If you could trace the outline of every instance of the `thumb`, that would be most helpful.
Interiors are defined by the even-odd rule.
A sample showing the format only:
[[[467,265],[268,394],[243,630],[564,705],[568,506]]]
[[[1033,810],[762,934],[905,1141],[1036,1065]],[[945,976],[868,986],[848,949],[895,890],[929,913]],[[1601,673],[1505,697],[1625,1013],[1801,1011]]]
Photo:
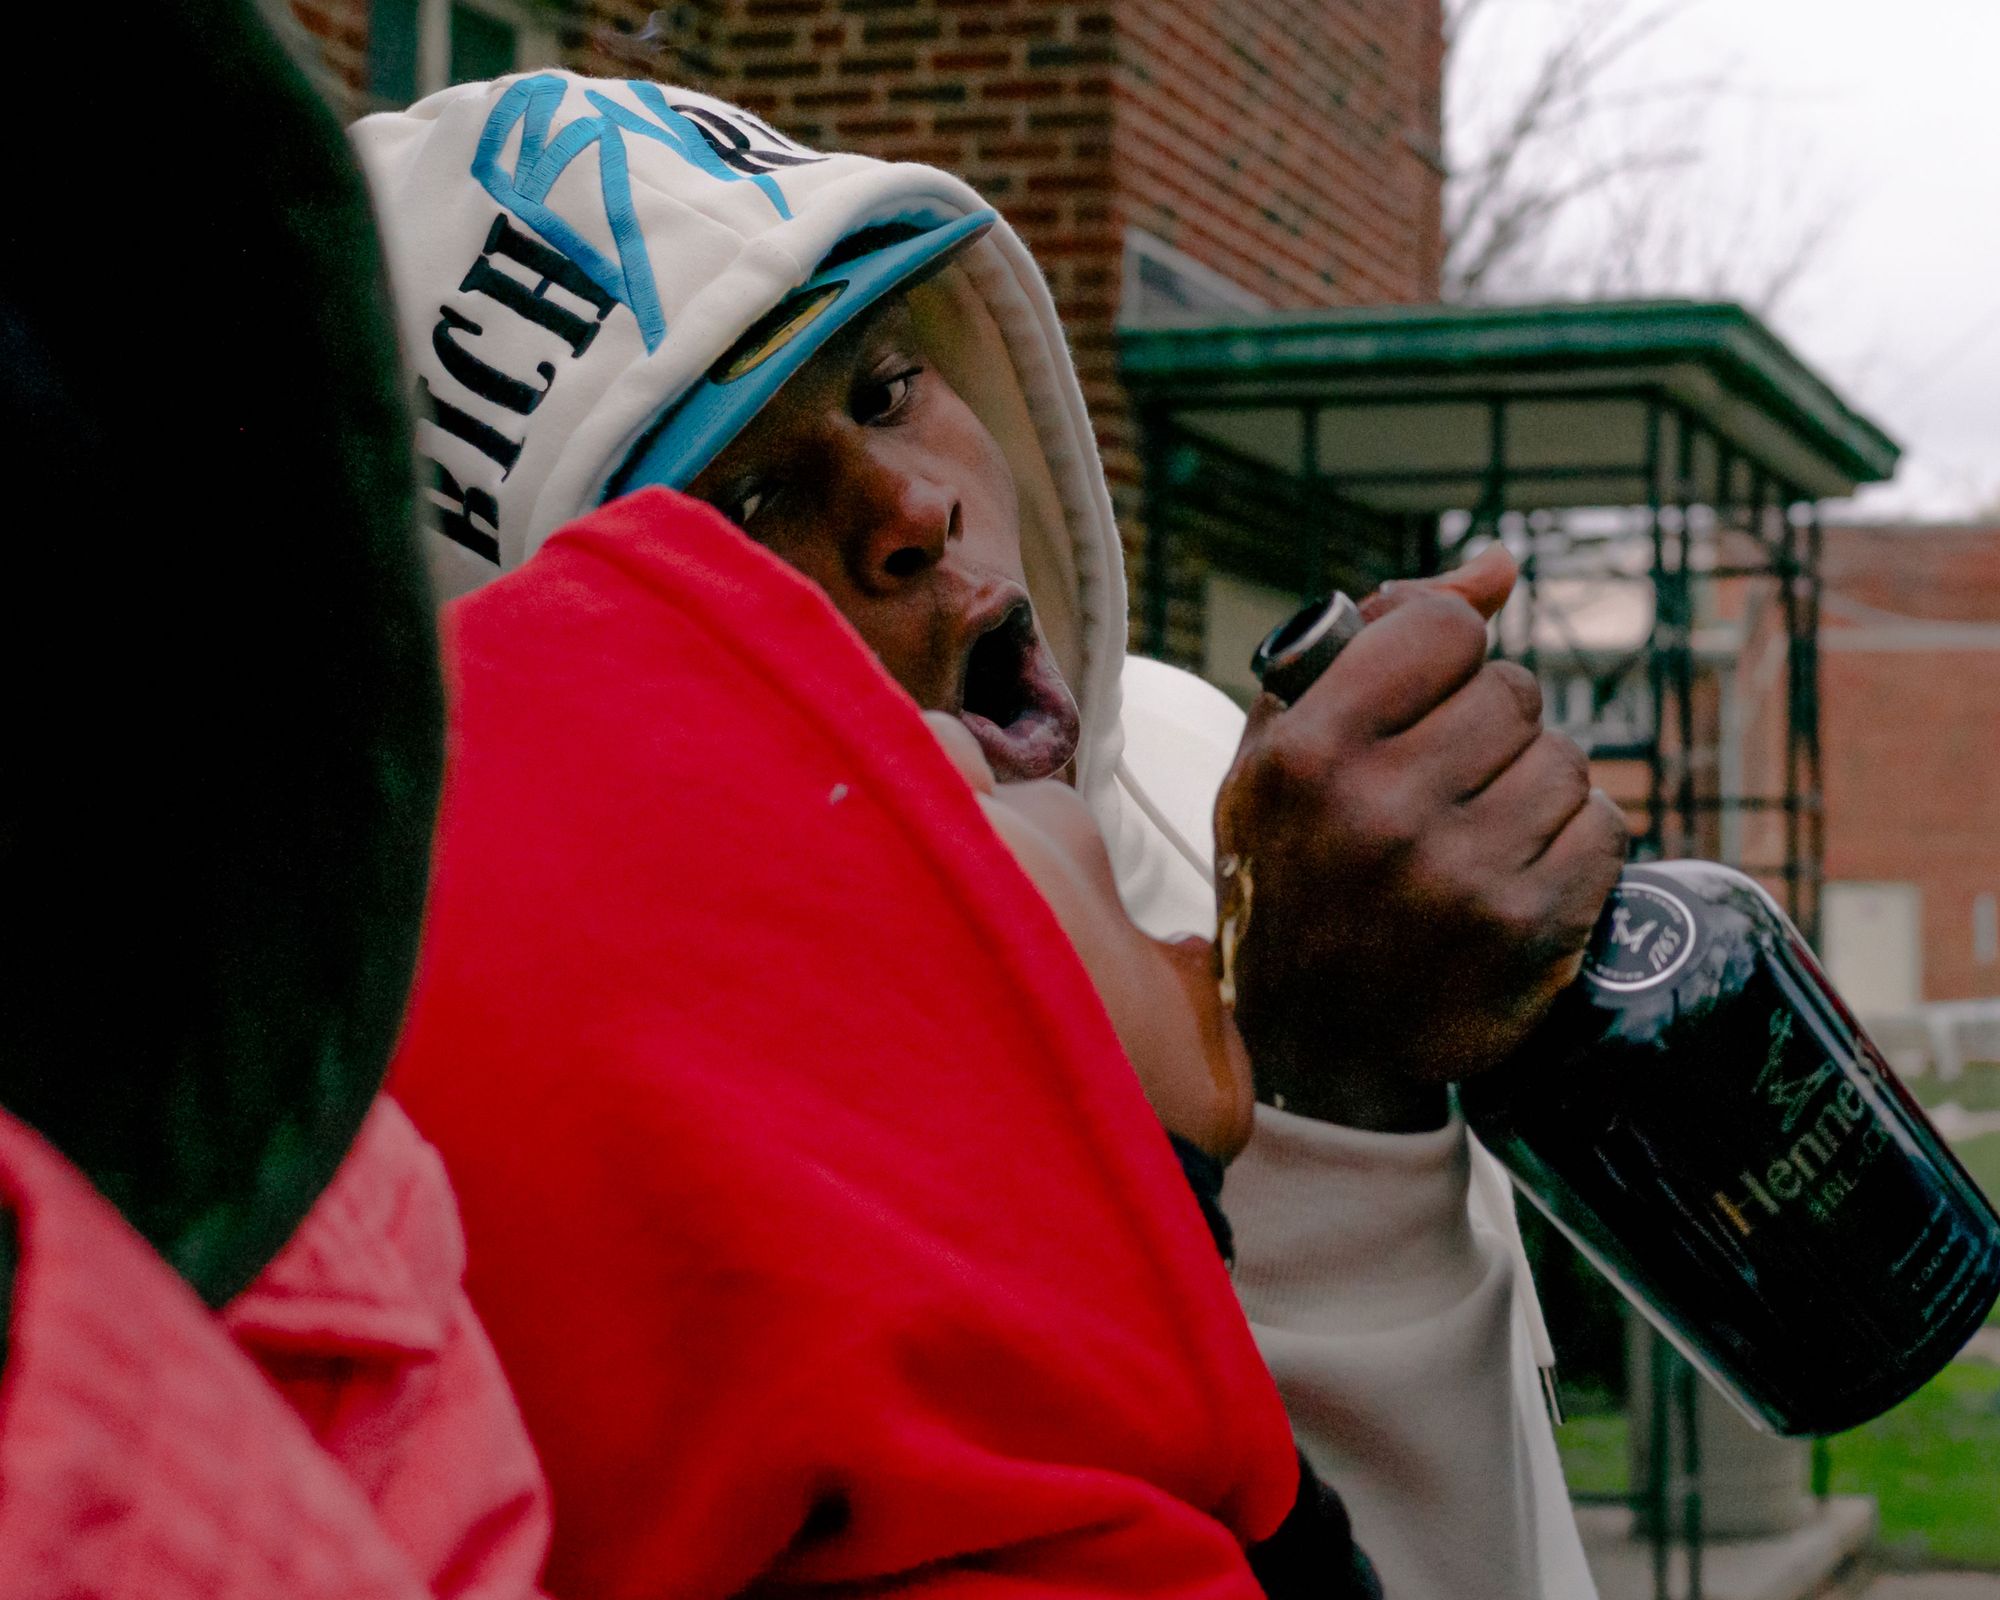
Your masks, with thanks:
[[[1499,611],[1513,590],[1518,574],[1516,563],[1504,547],[1495,542],[1470,561],[1437,579],[1437,586],[1458,594],[1465,599],[1487,620],[1491,620]]]
[[[1516,582],[1518,570],[1510,554],[1497,542],[1457,569],[1433,577],[1387,583],[1361,605],[1361,614],[1368,623],[1380,620],[1418,592],[1442,590],[1463,597],[1484,619],[1491,620],[1505,603]]]

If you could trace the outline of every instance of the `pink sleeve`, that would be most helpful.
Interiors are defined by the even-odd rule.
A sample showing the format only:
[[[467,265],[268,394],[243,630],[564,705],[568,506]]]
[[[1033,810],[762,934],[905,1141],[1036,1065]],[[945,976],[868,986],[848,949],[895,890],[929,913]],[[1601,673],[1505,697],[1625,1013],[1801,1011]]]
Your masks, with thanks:
[[[457,1207],[437,1157],[394,1102],[379,1100],[347,1160],[286,1249],[224,1313],[227,1326],[373,1508],[383,1527],[441,1600],[513,1600],[535,1593],[550,1534],[546,1483],[491,1343],[464,1291],[464,1248]]]

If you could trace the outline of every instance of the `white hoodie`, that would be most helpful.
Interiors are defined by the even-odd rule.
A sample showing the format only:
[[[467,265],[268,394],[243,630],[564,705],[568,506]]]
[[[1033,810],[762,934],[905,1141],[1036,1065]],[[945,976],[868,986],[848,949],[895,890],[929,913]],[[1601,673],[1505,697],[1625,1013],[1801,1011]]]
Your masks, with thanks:
[[[453,596],[526,559],[554,529],[592,507],[645,428],[848,235],[875,222],[965,216],[984,203],[960,180],[926,167],[806,150],[735,107],[686,90],[544,73],[455,88],[356,125],[353,135],[376,198],[406,348],[412,358],[435,520],[425,544],[439,592]],[[1396,1600],[1594,1600],[1534,1372],[1540,1319],[1519,1261],[1510,1199],[1458,1125],[1424,1135],[1367,1134],[1260,1108],[1253,1142],[1231,1171],[1225,1199],[1238,1237],[1238,1285],[1305,1449],[1350,1507],[1358,1537]],[[1103,829],[1131,915],[1154,933],[1213,928],[1210,814],[1243,719],[1218,690],[1161,664],[1127,658],[1122,550],[1084,402],[1046,286],[1020,239],[1002,222],[909,296],[928,354],[1000,442],[1020,488],[1024,564],[1040,625],[1080,704],[1079,786]]]

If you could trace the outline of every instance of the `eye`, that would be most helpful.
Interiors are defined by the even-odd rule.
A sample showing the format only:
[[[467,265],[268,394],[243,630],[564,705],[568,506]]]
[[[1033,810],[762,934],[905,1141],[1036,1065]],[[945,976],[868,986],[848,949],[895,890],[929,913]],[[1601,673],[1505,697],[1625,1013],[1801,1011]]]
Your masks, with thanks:
[[[912,400],[925,369],[920,366],[912,366],[882,378],[868,380],[857,388],[852,409],[856,421],[865,424],[879,423],[893,420]]]
[[[769,491],[760,485],[736,491],[718,507],[733,522],[740,527],[747,529],[751,521],[770,498]]]

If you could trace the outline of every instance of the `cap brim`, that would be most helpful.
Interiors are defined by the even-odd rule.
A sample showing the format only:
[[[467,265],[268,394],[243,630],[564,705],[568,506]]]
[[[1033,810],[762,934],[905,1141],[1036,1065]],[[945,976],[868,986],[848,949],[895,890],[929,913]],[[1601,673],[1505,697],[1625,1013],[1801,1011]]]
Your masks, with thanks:
[[[985,233],[998,220],[996,212],[983,208],[816,273],[763,318],[646,431],[608,482],[602,499],[609,500],[651,485],[683,490],[825,343],[892,291],[908,287],[941,268],[956,253]]]

